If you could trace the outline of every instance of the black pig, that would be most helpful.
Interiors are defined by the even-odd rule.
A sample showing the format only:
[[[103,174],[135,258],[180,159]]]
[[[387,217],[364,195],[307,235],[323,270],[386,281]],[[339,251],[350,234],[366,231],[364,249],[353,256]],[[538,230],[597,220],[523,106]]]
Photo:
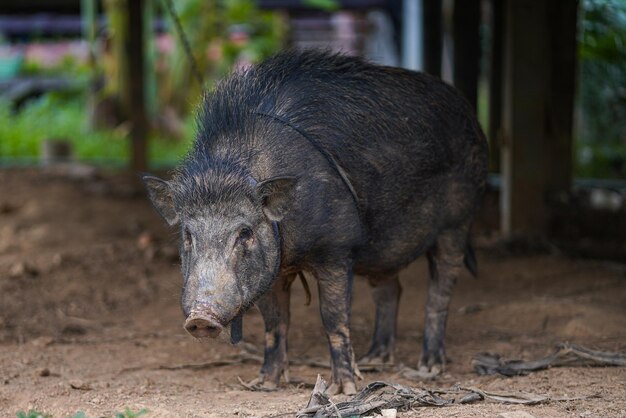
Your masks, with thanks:
[[[234,320],[233,332],[240,333],[241,314],[255,303],[263,315],[266,330],[265,359],[257,383],[273,388],[287,370],[287,333],[289,322],[289,285],[299,271],[310,271],[318,281],[321,314],[330,347],[333,383],[329,392],[354,393],[357,368],[350,340],[350,314],[353,273],[368,277],[377,308],[373,342],[364,360],[390,360],[393,353],[400,286],[397,272],[423,254],[427,255],[431,274],[420,368],[436,373],[445,362],[444,339],[447,312],[452,289],[464,263],[474,273],[475,261],[468,242],[468,231],[487,178],[487,145],[472,109],[455,89],[426,74],[370,64],[361,59],[322,52],[283,52],[248,70],[231,76],[206,97],[198,113],[198,133],[192,150],[169,182],[146,175],[144,179],[154,206],[170,225],[180,224],[183,277],[182,307],[187,319],[184,327],[195,337],[215,336]]]

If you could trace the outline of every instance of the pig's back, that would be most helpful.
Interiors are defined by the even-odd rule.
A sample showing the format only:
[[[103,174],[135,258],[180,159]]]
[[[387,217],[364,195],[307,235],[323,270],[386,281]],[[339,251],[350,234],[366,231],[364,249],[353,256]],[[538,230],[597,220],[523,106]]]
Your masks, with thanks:
[[[484,185],[487,159],[486,142],[470,106],[455,89],[429,75],[393,68],[370,65],[358,59],[312,52],[292,59],[296,68],[277,90],[272,111],[303,131],[330,153],[347,176],[359,199],[362,223],[367,236],[357,254],[356,271],[392,270],[411,261],[431,246],[439,231],[464,221],[473,214]]]
[[[360,59],[316,51],[281,53],[242,74],[236,75],[223,82],[202,109],[202,124],[196,146],[210,152],[241,147],[241,137],[253,142],[253,129],[265,116],[276,117],[303,133],[332,156],[341,170],[345,173],[358,198],[361,223],[365,236],[357,252],[355,269],[363,272],[392,270],[411,261],[431,245],[439,231],[470,216],[475,208],[486,174],[486,143],[471,108],[455,89],[426,74],[369,64]],[[289,147],[293,142],[286,141],[282,146]]]

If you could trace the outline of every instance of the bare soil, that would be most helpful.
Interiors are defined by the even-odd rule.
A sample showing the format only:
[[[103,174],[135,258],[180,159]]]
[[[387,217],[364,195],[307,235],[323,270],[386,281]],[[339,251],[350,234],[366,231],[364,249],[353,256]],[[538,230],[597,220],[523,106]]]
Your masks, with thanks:
[[[217,367],[207,367],[205,363],[239,359],[243,346],[247,353],[262,348],[262,319],[255,309],[248,313],[244,321],[244,345],[232,346],[224,340],[198,342],[184,333],[178,300],[180,283],[175,231],[168,230],[143,196],[119,174],[79,180],[56,173],[22,169],[0,170],[0,416],[14,416],[16,411],[34,408],[61,418],[82,410],[89,416],[111,416],[115,411],[148,409],[151,417],[198,417],[294,415],[307,401],[317,373],[329,378],[329,369],[295,364],[290,371],[295,382],[269,393],[247,391],[238,382],[254,379],[260,366],[253,360]],[[558,254],[508,255],[479,233],[478,238],[479,279],[465,275],[457,287],[450,312],[447,345],[450,362],[445,373],[435,381],[411,381],[400,377],[396,371],[366,373],[360,385],[377,380],[388,380],[415,387],[448,388],[457,383],[489,390],[522,391],[559,397],[599,397],[531,406],[506,405],[486,402],[442,408],[417,408],[400,416],[466,417],[495,416],[502,412],[523,411],[537,417],[626,417],[626,368],[555,368],[521,377],[477,376],[471,368],[471,357],[482,351],[497,352],[508,358],[538,358],[551,352],[556,342],[567,341],[606,351],[626,350],[626,264],[574,259]],[[427,271],[422,259],[401,274],[403,284],[396,363],[415,367],[420,351]],[[295,286],[292,296],[292,326],[289,338],[291,360],[329,358],[314,293],[312,306],[305,306],[305,294],[301,286]],[[365,353],[372,330],[373,306],[365,280],[357,278],[354,292],[353,337],[356,355]]]

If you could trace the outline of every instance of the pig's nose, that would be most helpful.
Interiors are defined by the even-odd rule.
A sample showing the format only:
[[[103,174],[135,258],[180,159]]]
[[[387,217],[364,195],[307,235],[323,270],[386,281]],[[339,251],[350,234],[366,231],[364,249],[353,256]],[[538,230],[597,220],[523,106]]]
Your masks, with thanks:
[[[209,316],[204,314],[200,315],[196,314],[197,315],[192,314],[186,319],[184,326],[185,330],[193,336],[197,338],[211,337],[213,338],[218,336],[221,332],[223,327],[215,320]]]

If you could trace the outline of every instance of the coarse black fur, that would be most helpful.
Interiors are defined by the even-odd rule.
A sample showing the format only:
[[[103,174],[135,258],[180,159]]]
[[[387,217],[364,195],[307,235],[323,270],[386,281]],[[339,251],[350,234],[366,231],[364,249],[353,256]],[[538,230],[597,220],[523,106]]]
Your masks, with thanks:
[[[356,58],[314,51],[282,53],[243,73],[233,76],[221,83],[200,108],[197,140],[192,151],[176,176],[182,202],[203,204],[205,200],[193,179],[195,173],[207,174],[206,168],[218,164],[222,169],[229,165],[233,171],[214,169],[212,173],[236,177],[231,179],[243,189],[248,187],[244,176],[269,177],[287,172],[300,177],[306,172],[302,168],[303,158],[317,159],[328,172],[328,164],[307,145],[297,132],[257,113],[276,114],[306,132],[332,155],[347,174],[360,199],[362,235],[358,244],[397,241],[417,231],[397,223],[395,215],[406,211],[405,204],[415,202],[432,203],[428,215],[437,220],[419,238],[413,237],[412,242],[423,241],[419,248],[402,255],[392,249],[376,247],[357,245],[354,265],[359,266],[358,259],[376,260],[375,270],[395,270],[411,261],[434,242],[436,231],[461,222],[467,217],[462,209],[472,212],[478,202],[477,190],[484,187],[486,143],[469,105],[453,88],[428,75],[399,69],[374,66]],[[448,206],[442,184],[456,181],[459,202]],[[207,176],[207,183],[222,187],[221,181]],[[402,228],[399,238],[388,231]],[[226,194],[239,193],[237,187],[231,187]],[[411,184],[410,190],[399,186],[404,183]],[[389,178],[397,184],[388,185]],[[268,164],[268,155],[274,160]]]
[[[199,110],[197,138],[187,158],[168,183],[171,202],[182,220],[220,216],[220,225],[227,225],[234,215],[255,218],[249,224],[269,229],[260,216],[270,194],[259,193],[255,184],[264,180],[283,177],[295,178],[294,188],[270,196],[280,203],[280,276],[284,278],[303,270],[311,271],[319,281],[322,319],[327,330],[332,356],[334,382],[353,386],[355,367],[352,360],[348,326],[352,272],[367,276],[373,285],[396,279],[398,271],[427,251],[433,275],[427,310],[425,345],[421,363],[430,369],[443,362],[443,337],[449,296],[463,261],[474,275],[477,263],[466,236],[486,182],[487,145],[472,109],[455,89],[428,75],[401,69],[372,65],[361,59],[318,51],[288,52],[279,54],[243,72],[233,74],[208,94]],[[378,293],[396,300],[387,304],[381,296],[377,301],[385,315],[370,352],[386,353],[393,348],[393,339],[383,328],[395,329],[399,286]],[[266,296],[275,279],[266,273],[240,303],[248,304]],[[235,274],[236,280],[253,281]]]

